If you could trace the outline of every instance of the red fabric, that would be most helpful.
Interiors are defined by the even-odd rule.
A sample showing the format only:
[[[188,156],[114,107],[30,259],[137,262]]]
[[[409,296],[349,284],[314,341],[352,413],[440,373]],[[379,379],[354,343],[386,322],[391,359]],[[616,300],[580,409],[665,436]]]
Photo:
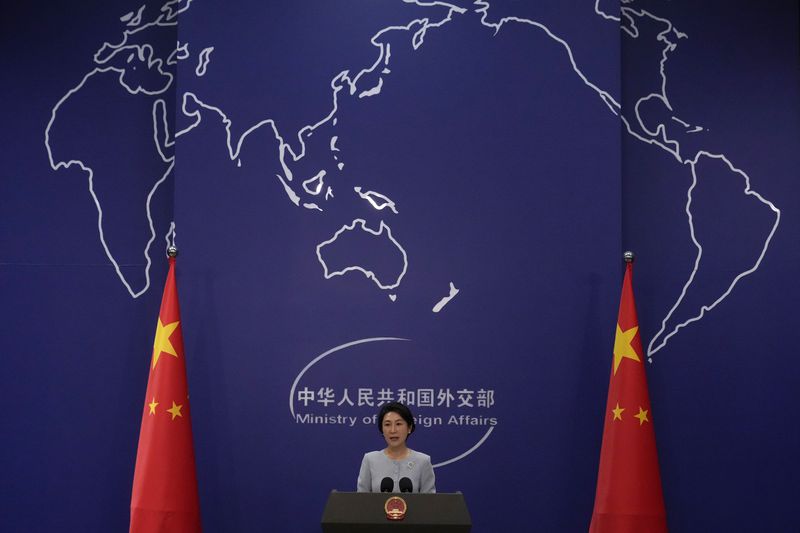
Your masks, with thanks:
[[[189,406],[189,401],[177,289],[175,278],[175,259],[171,257],[169,270],[162,300],[144,404],[132,492],[130,533],[193,533],[201,531],[201,525]]]
[[[609,387],[596,493],[590,533],[637,533],[666,532],[667,528],[652,416],[645,372],[645,358],[642,348],[632,286],[632,264],[628,263],[623,283],[618,319],[618,325]]]

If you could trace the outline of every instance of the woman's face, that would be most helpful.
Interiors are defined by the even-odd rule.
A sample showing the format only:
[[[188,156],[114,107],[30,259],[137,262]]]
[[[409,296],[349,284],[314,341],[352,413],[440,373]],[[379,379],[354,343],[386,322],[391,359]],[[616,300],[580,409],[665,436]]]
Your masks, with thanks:
[[[390,448],[401,448],[405,446],[406,440],[410,432],[409,424],[396,412],[388,412],[384,417],[382,423],[382,432],[385,440]]]

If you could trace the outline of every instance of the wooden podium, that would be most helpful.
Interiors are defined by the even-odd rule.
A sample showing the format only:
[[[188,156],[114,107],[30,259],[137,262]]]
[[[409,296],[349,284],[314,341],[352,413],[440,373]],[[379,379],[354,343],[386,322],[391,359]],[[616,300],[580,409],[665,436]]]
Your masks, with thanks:
[[[452,493],[421,494],[417,493],[365,493],[332,491],[328,498],[321,521],[322,531],[326,533],[401,531],[410,533],[461,532],[471,532],[471,520],[462,493]],[[405,519],[396,521],[387,519],[384,504],[391,496],[401,496],[407,504]]]

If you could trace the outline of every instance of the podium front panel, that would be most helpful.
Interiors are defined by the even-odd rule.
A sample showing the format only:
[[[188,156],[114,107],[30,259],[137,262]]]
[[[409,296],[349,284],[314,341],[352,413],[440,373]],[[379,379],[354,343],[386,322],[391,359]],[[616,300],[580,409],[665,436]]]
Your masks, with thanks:
[[[396,493],[358,493],[332,491],[328,498],[321,522],[323,533],[334,533],[370,531],[378,532],[402,530],[408,532],[422,533],[433,532],[469,532],[471,528],[471,520],[462,493],[417,494],[413,493],[400,494]],[[399,521],[387,520],[384,508],[385,501],[392,496],[401,496],[407,502],[407,511],[404,519]]]

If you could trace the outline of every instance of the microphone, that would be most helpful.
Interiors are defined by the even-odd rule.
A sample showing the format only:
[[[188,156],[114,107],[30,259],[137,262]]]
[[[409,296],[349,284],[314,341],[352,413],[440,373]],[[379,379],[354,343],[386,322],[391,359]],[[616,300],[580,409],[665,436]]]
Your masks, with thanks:
[[[413,485],[411,480],[408,477],[404,477],[399,480],[399,487],[401,493],[413,493]]]
[[[394,488],[394,482],[392,478],[388,477],[384,477],[381,482],[380,488],[381,492],[392,492]]]

